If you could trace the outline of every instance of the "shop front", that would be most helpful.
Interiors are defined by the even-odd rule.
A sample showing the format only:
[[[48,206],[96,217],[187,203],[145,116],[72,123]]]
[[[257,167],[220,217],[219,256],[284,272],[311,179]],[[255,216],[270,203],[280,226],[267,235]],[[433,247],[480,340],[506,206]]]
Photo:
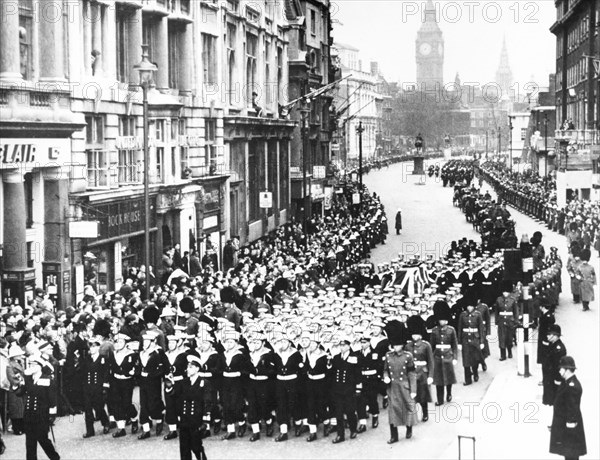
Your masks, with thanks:
[[[135,198],[90,206],[85,206],[84,219],[90,221],[96,220],[98,224],[98,238],[81,239],[78,245],[81,251],[79,259],[81,263],[76,265],[74,275],[76,301],[81,300],[84,294],[85,286],[90,286],[96,294],[100,294],[118,290],[127,278],[135,276],[140,266],[144,265],[145,220],[144,215],[144,198]],[[150,261],[156,260],[157,250],[157,229],[155,213],[156,205],[156,195],[150,198]],[[156,268],[151,272],[156,274]]]

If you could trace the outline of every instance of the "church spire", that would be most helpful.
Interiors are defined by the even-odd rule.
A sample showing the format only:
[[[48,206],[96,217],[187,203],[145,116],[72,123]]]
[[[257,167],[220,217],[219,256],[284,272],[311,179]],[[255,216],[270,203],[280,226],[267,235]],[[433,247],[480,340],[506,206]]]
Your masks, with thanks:
[[[512,98],[513,94],[511,90],[513,83],[513,76],[509,61],[508,52],[506,41],[506,36],[504,36],[502,46],[499,65],[496,74],[496,82],[502,90],[502,95]]]

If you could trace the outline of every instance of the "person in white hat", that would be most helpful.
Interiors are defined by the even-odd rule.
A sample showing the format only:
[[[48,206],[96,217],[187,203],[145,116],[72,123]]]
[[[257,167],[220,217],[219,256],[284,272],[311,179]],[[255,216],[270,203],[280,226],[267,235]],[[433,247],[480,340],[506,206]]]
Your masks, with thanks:
[[[123,333],[119,333],[114,338],[114,346],[115,350],[110,360],[111,376],[109,394],[109,408],[116,421],[117,427],[117,431],[111,435],[115,438],[126,436],[125,426],[128,419],[132,421],[132,426],[131,431],[133,435],[138,431],[137,411],[132,401],[134,386],[134,377],[136,373],[139,358],[138,354],[130,349],[127,345],[131,338],[127,335]]]
[[[161,396],[162,380],[167,371],[167,360],[163,350],[156,345],[158,334],[154,331],[147,330],[142,336],[143,344],[140,353],[140,357],[141,369],[139,382],[140,388],[140,421],[142,425],[143,433],[137,438],[141,441],[150,437],[150,420],[153,420],[156,426],[156,435],[158,436],[162,433],[163,427],[163,416],[164,404]]]
[[[21,347],[14,341],[8,351],[8,355],[9,361],[6,370],[6,376],[10,387],[8,393],[8,415],[11,419],[13,430],[13,434],[18,435],[22,435],[24,431],[23,417],[24,411],[24,397],[17,395],[16,390],[24,380],[24,360],[25,354]]]
[[[327,396],[329,392],[326,385],[326,380],[328,357],[321,347],[319,342],[317,333],[309,333],[307,332],[302,335],[309,340],[305,362],[305,368],[307,376],[306,391],[307,420],[309,429],[309,435],[306,439],[307,442],[314,442],[317,438],[317,426],[320,421],[324,421],[329,419],[330,402]],[[329,424],[324,425],[324,434],[326,437],[329,433]]]
[[[164,436],[164,440],[170,440],[177,438],[177,410],[178,402],[175,396],[178,392],[178,389],[168,392],[166,390],[172,387],[181,385],[185,376],[187,365],[187,352],[183,345],[186,335],[182,332],[183,326],[179,326],[180,329],[176,329],[174,334],[167,336],[167,345],[168,349],[165,354],[167,358],[169,367],[164,381],[165,395],[165,420],[169,429],[169,433]]]
[[[228,328],[223,331],[222,338],[222,343],[225,350],[224,355],[225,361],[222,374],[223,378],[221,393],[221,401],[223,408],[223,414],[225,423],[227,427],[227,433],[221,438],[224,440],[230,440],[236,438],[236,424],[238,424],[238,429],[237,436],[243,437],[246,430],[246,425],[242,414],[243,396],[243,381],[242,376],[246,376],[249,372],[249,361],[247,356],[240,350],[239,343],[240,334],[232,328]]]

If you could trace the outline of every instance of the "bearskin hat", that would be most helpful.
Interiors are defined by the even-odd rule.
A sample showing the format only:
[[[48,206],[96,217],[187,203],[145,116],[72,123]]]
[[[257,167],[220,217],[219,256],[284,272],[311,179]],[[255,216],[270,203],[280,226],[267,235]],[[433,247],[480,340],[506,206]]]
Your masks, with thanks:
[[[434,303],[433,310],[436,320],[437,321],[444,320],[449,321],[451,318],[451,311],[448,303],[442,300],[439,300]]]
[[[109,337],[111,332],[111,328],[109,323],[107,320],[103,319],[98,319],[95,324],[93,330],[93,334],[96,336],[100,336],[104,338],[108,338]]]
[[[160,316],[160,312],[157,308],[153,306],[149,306],[143,310],[143,318],[146,323],[156,324],[158,321]]]
[[[426,328],[425,321],[421,316],[417,315],[413,315],[407,319],[407,324],[406,322],[407,328],[408,336],[417,335],[421,335],[421,337],[426,337]]]
[[[221,302],[226,303],[234,303],[237,294],[235,289],[234,288],[230,286],[226,286],[220,290],[220,298]]]
[[[385,330],[388,337],[389,343],[391,346],[398,345],[405,345],[407,340],[407,332],[406,327],[401,321],[393,320],[387,323]]]
[[[183,313],[193,313],[195,308],[193,299],[190,297],[184,297],[180,302],[180,308]]]

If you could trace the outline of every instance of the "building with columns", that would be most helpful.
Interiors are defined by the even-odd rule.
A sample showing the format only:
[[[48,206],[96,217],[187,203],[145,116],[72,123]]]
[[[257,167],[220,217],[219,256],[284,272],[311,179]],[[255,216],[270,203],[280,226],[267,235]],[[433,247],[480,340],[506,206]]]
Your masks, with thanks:
[[[287,23],[283,8],[270,1],[135,0],[60,2],[45,0],[5,0],[0,5],[0,147],[2,154],[2,184],[0,188],[1,296],[18,298],[21,303],[33,295],[32,286],[44,287],[64,307],[82,298],[85,285],[90,285],[97,293],[118,290],[130,267],[142,266],[145,221],[143,191],[143,112],[139,78],[134,66],[141,61],[141,44],[147,44],[149,59],[157,66],[149,93],[149,158],[151,261],[157,279],[161,277],[161,250],[180,243],[182,252],[195,248],[202,254],[214,249],[220,264],[222,246],[230,236],[239,234],[242,244],[255,239],[288,219],[290,141],[295,123],[279,115],[278,105],[287,99]],[[271,190],[274,204],[264,211],[259,205],[259,193]]]

